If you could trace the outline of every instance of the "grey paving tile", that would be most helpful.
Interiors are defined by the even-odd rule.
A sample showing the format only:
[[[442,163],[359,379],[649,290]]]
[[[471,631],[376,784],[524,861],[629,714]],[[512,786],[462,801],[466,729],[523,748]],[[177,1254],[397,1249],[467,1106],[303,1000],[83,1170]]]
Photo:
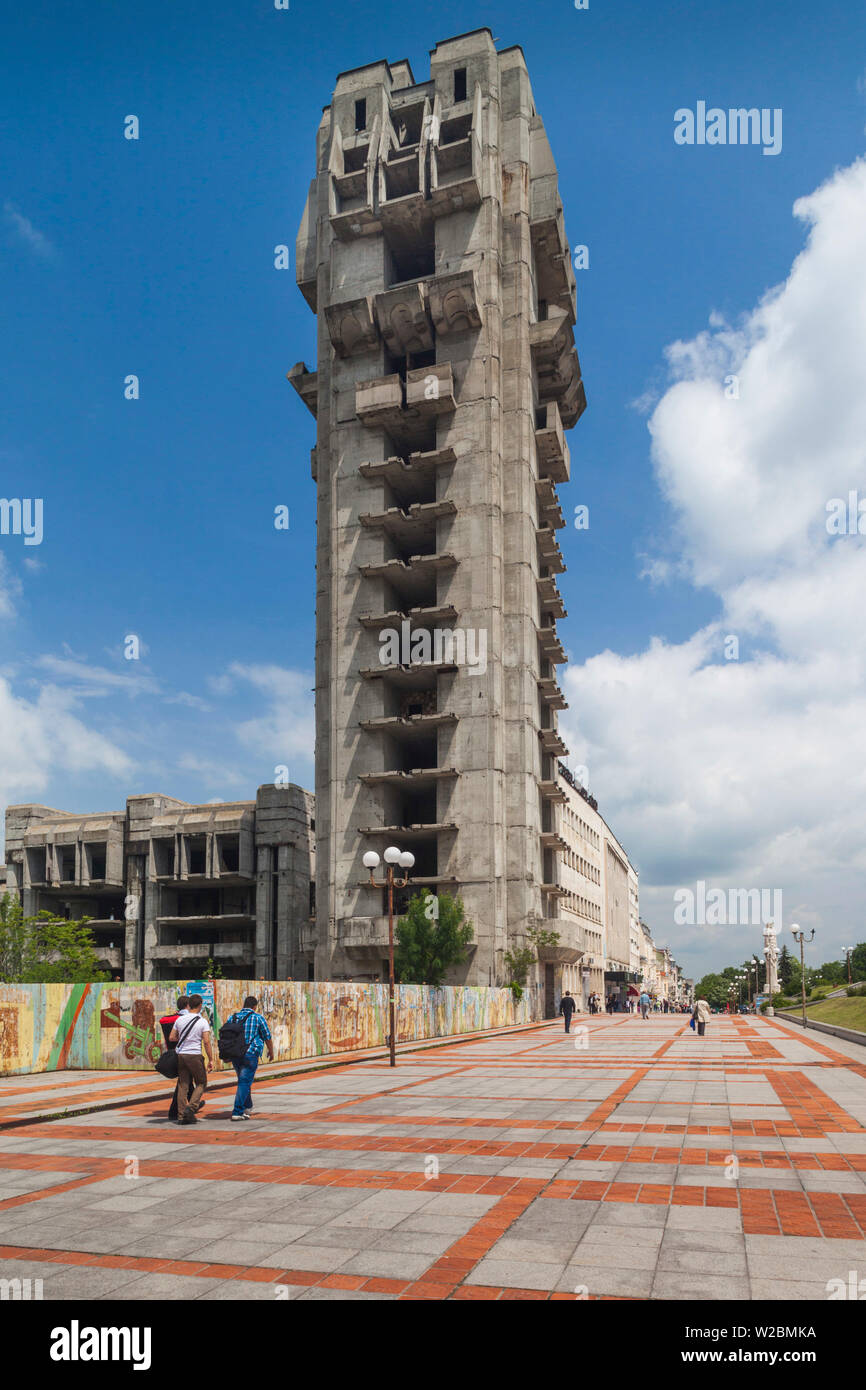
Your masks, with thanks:
[[[371,1247],[355,1255],[341,1267],[340,1273],[363,1275],[374,1277],[401,1279],[420,1279],[433,1262],[433,1257],[423,1253],[412,1254],[404,1252],[387,1251],[379,1247]]]
[[[745,1277],[748,1273],[745,1252],[714,1251],[703,1249],[685,1249],[663,1244],[659,1252],[657,1269],[661,1271],[701,1273],[705,1272],[716,1275]]]
[[[270,1266],[280,1264],[273,1257],[274,1252],[281,1249],[279,1242],[253,1242],[230,1237],[208,1243],[199,1243],[198,1247],[188,1251],[183,1258],[210,1263],[219,1263],[240,1264],[246,1266],[261,1265]]]
[[[609,1295],[634,1298],[648,1298],[652,1285],[654,1271],[620,1267],[599,1267],[580,1262],[572,1262],[565,1269],[555,1285],[555,1291],[575,1293],[576,1298],[580,1296]]]
[[[623,1228],[636,1231],[642,1228],[655,1229],[663,1228],[667,1222],[669,1209],[665,1206],[639,1203],[632,1204],[600,1203],[592,1224],[594,1230],[597,1226]],[[574,1205],[570,1202],[562,1205]],[[620,1238],[624,1238],[621,1231]]]
[[[556,1288],[565,1266],[565,1262],[557,1263],[520,1261],[511,1259],[505,1260],[497,1260],[486,1257],[472,1270],[471,1283],[504,1287],[552,1290]]]
[[[682,1206],[673,1206],[668,1211],[666,1225],[668,1229],[698,1230],[702,1231],[711,1230],[741,1232],[742,1226],[739,1211],[733,1208],[721,1208]]]
[[[219,1286],[222,1281],[214,1277],[183,1276],[159,1272],[151,1272],[135,1278],[126,1288],[118,1286],[102,1295],[100,1301],[113,1300],[152,1301],[175,1300],[179,1302],[196,1301],[209,1291]]]
[[[681,1272],[658,1270],[653,1281],[651,1295],[652,1299],[678,1300],[723,1301],[742,1300],[749,1298],[749,1286],[746,1277],[723,1276],[701,1271]]]
[[[513,1234],[516,1228],[512,1227],[509,1234],[499,1239],[493,1246],[486,1257],[496,1260],[513,1260],[530,1263],[549,1263],[561,1265],[569,1261],[577,1245],[577,1237],[564,1240],[557,1238],[548,1241],[529,1239]]]
[[[656,1246],[629,1242],[627,1238],[616,1242],[594,1240],[594,1227],[581,1241],[574,1252],[572,1262],[581,1263],[598,1268],[623,1268],[651,1270],[655,1268],[658,1258],[658,1250]]]
[[[348,1235],[343,1247],[319,1245],[295,1242],[274,1253],[267,1261],[268,1265],[282,1269],[318,1271],[326,1273],[342,1270],[346,1263],[360,1252],[358,1246],[352,1246]]]

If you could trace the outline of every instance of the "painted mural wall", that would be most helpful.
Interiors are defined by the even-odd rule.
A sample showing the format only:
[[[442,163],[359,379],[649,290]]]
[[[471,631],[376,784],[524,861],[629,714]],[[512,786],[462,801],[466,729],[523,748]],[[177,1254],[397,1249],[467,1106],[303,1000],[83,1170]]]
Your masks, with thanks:
[[[65,1069],[151,1069],[164,1046],[159,1017],[173,1012],[183,981],[137,983],[0,985],[0,1075]],[[215,980],[193,982],[205,999],[205,1009],[217,1026],[242,1005],[245,995],[255,994],[272,1031],[276,1060],[289,1060],[385,1045],[388,1014],[388,985]],[[507,989],[402,985],[396,987],[397,1041],[409,1042],[531,1022],[542,1017],[538,996],[529,990],[518,1002]]]

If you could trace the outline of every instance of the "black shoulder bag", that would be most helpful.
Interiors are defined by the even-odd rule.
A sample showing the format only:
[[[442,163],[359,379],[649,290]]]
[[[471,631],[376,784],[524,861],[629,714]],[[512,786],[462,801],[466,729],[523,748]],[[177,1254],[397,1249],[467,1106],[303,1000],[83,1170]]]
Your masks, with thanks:
[[[177,1079],[179,1068],[177,1050],[180,1044],[191,1030],[197,1020],[202,1015],[196,1014],[190,1021],[179,1036],[175,1045],[161,1054],[154,1065],[155,1070],[168,1079]]]

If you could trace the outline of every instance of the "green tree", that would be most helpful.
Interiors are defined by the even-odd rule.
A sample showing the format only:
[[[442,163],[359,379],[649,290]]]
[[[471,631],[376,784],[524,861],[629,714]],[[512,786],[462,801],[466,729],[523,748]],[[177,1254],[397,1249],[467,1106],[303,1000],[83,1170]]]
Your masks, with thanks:
[[[852,979],[856,981],[862,980],[866,980],[866,942],[861,942],[856,945],[852,952],[851,960],[852,974]]]
[[[779,983],[783,992],[789,994],[795,964],[794,960],[788,951],[787,945],[783,944],[779,955],[777,967]]]
[[[698,983],[695,989],[695,999],[704,996],[711,1007],[724,1007],[729,998],[729,988],[731,980],[727,975],[716,973],[711,973],[704,976]],[[735,973],[731,968],[731,977]],[[735,1001],[738,995],[733,995]]]
[[[529,970],[536,961],[541,948],[559,945],[560,934],[554,930],[539,928],[529,928],[525,934],[530,945],[511,951],[506,951],[504,957],[505,964],[509,974],[509,983],[512,987],[517,986],[521,991],[525,985]]]
[[[440,986],[449,968],[466,962],[468,947],[474,938],[472,924],[464,921],[464,907],[461,899],[446,893],[435,896],[426,892],[416,894],[411,898],[406,914],[398,920],[395,929],[396,944],[395,971],[400,982]]]
[[[840,987],[843,983],[847,983],[847,967],[838,961],[830,961],[824,963],[820,968],[819,973],[821,980],[825,983]]]
[[[44,910],[35,916],[25,917],[19,900],[6,893],[0,901],[0,981],[6,983],[99,982],[109,979],[108,973],[99,971],[94,939],[86,918],[68,921]]]

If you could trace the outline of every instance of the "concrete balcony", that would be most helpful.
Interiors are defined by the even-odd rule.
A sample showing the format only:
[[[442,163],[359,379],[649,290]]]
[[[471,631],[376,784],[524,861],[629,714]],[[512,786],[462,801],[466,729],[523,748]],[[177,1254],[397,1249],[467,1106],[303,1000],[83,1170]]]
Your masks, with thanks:
[[[558,307],[568,315],[573,324],[576,320],[576,282],[555,173],[533,178],[530,183],[530,232],[535,260],[539,298]]]
[[[434,277],[427,282],[427,295],[429,312],[438,338],[460,333],[477,330],[482,324],[481,304],[475,272],[471,269]]]
[[[566,618],[567,614],[562,597],[552,576],[538,578],[536,582],[539,598],[539,603],[541,611],[552,616],[556,619]]]
[[[560,505],[554,482],[549,477],[539,477],[535,482],[535,487],[538,506],[540,510]]]
[[[359,523],[368,530],[384,532],[404,549],[415,543],[435,540],[436,522],[443,518],[456,515],[457,507],[453,501],[444,499],[436,502],[410,504],[408,509],[395,507],[379,513],[364,513],[359,516]]]
[[[463,117],[455,116],[442,122],[439,141],[431,146],[431,201],[434,218],[479,206],[481,201],[481,176],[480,105],[477,120],[470,113]]]
[[[573,331],[567,315],[556,308],[547,319],[530,325],[530,345],[533,363],[537,374],[538,398],[542,405],[555,401],[558,405],[563,428],[570,429],[585,409],[586,401],[578,356],[573,340]]]
[[[327,326],[332,345],[339,357],[345,358],[379,349],[379,332],[373,310],[373,296],[367,296],[327,306],[325,312]]]
[[[444,553],[413,556],[407,561],[396,559],[359,566],[359,572],[366,578],[385,579],[400,597],[410,599],[417,594],[422,595],[429,589],[430,581],[441,570],[454,569],[459,562],[452,553]]]
[[[447,362],[408,371],[406,375],[406,409],[415,412],[423,418],[433,418],[442,414],[453,413],[456,409],[456,404],[451,363]]]
[[[313,416],[317,419],[317,372],[310,372],[304,362],[298,362],[287,375],[288,381]]]
[[[331,226],[338,239],[346,241],[381,232],[382,226],[375,207],[376,195],[376,175],[380,123],[378,115],[374,120],[370,134],[357,138],[355,143],[345,142],[342,153],[342,169],[331,173]],[[315,205],[309,206],[305,216],[307,235],[316,227]],[[305,273],[310,277],[314,268],[311,264]]]
[[[549,527],[539,527],[536,532],[540,563],[555,574],[564,572],[566,568],[554,531]]]
[[[549,897],[568,897],[568,890],[561,884],[552,880],[552,882],[541,882],[540,887],[541,893]],[[560,948],[546,948],[556,950]]]
[[[568,800],[566,792],[559,785],[556,781],[541,779],[538,784],[540,794],[543,800],[553,804],[559,804],[564,803]]]
[[[179,965],[186,961],[205,961],[209,958],[235,964],[246,964],[254,962],[254,943],[241,940],[223,939],[214,943],[173,944],[169,945],[161,944],[152,948],[148,954],[151,960],[172,962]]]
[[[434,767],[360,774],[358,780],[366,785],[384,784],[409,791],[413,791],[427,785],[432,785],[439,781],[452,780],[458,778],[460,774],[456,768]]]
[[[565,650],[554,626],[538,627],[539,650],[542,657],[553,664],[564,664],[567,660]]]
[[[384,663],[374,667],[361,668],[358,674],[364,680],[386,679],[399,688],[423,690],[430,688],[439,675],[455,674],[458,669],[456,661],[420,661],[404,665]]]
[[[365,837],[382,837],[395,840],[401,838],[414,841],[444,834],[457,834],[459,828],[457,824],[452,822],[438,822],[434,823],[416,823],[386,826],[382,827],[365,827],[358,832]]]
[[[553,503],[548,506],[539,506],[539,525],[555,530],[564,528],[566,523],[560,502],[557,498]]]
[[[409,239],[418,234],[429,222],[432,210],[426,197],[426,171],[423,147],[420,142],[412,146],[402,147],[395,145],[383,152],[385,156],[378,161],[378,215],[383,229],[399,237]]]
[[[558,730],[551,728],[539,730],[543,752],[559,757],[568,757],[568,750]]]
[[[537,683],[541,700],[552,709],[564,710],[569,707],[559,686],[553,677],[539,678]]]
[[[398,374],[388,376],[357,383],[355,392],[356,413],[364,425],[380,425],[399,424],[403,409],[403,384]]]
[[[552,832],[541,832],[540,837],[541,845],[543,849],[556,853],[565,853],[568,849],[568,843],[559,833],[550,831]]]
[[[458,716],[450,712],[438,712],[429,714],[381,716],[373,719],[360,721],[360,727],[367,732],[376,733],[386,733],[391,736],[414,739],[421,735],[427,735],[441,727],[454,726],[458,721]]]
[[[538,958],[541,963],[548,964],[573,964],[581,960],[585,954],[585,943],[581,929],[566,923],[565,918],[557,918],[557,931],[568,938],[567,943],[562,941],[556,946],[543,946],[538,949]],[[542,885],[542,893],[546,889]],[[563,896],[560,892],[555,896]]]
[[[453,605],[445,604],[431,607],[416,607],[379,614],[364,613],[357,619],[364,628],[377,632],[387,628],[399,628],[404,620],[417,627],[425,627],[456,620],[459,612]]]
[[[401,457],[394,457],[378,462],[363,461],[359,466],[359,474],[369,481],[385,480],[399,496],[421,486],[426,486],[431,475],[440,468],[452,465],[457,461],[454,449],[450,446],[440,450],[412,453],[407,461]]]
[[[539,475],[555,483],[564,483],[570,480],[570,452],[565,437],[560,412],[556,401],[549,401],[546,405],[541,406],[537,414],[537,427],[535,433],[537,458]],[[556,505],[553,501],[545,505]]]
[[[178,916],[161,916],[156,919],[157,928],[193,928],[205,931],[219,931],[244,927],[255,927],[256,919],[254,914],[220,914],[222,915]]]
[[[426,290],[423,281],[417,280],[393,287],[375,296],[376,318],[383,338],[390,352],[396,356],[407,356],[412,353],[429,352],[434,348],[434,338],[427,310]]]

